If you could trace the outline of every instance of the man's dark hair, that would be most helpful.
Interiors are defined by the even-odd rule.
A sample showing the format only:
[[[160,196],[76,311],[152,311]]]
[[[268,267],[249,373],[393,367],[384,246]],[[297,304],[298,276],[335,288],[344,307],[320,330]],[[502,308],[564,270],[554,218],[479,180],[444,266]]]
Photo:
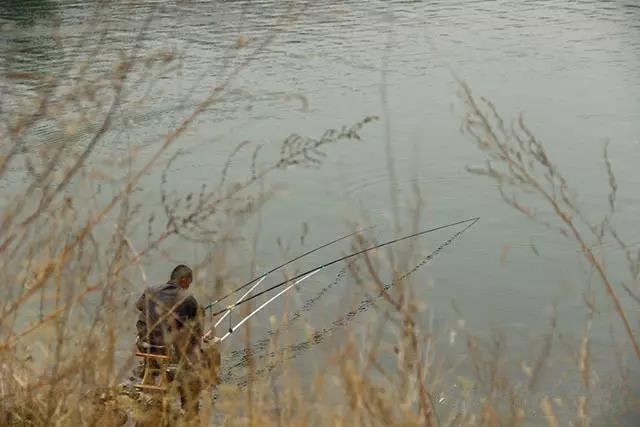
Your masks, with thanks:
[[[175,267],[171,274],[170,279],[170,280],[174,281],[178,281],[184,278],[191,279],[192,279],[192,270],[188,267],[185,265],[177,265],[179,266]]]

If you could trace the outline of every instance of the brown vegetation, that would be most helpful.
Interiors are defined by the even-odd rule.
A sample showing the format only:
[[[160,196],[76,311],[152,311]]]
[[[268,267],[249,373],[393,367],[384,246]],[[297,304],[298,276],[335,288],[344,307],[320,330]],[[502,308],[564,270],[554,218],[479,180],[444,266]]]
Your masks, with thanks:
[[[255,149],[250,173],[243,179],[227,182],[225,172],[219,185],[175,197],[162,189],[159,195],[164,221],[144,211],[144,202],[136,195],[143,177],[155,170],[166,181],[166,172],[180,153],[176,146],[181,137],[209,107],[223,98],[232,81],[273,38],[269,37],[246,54],[242,50],[220,84],[210,90],[194,110],[148,152],[132,149],[122,158],[106,162],[95,151],[116,120],[126,115],[130,99],[175,65],[175,51],[141,52],[138,45],[100,74],[88,74],[91,63],[78,64],[59,79],[27,73],[10,73],[4,78],[37,84],[39,88],[25,96],[0,127],[0,180],[18,180],[15,188],[2,203],[0,235],[1,306],[0,313],[0,425],[117,425],[127,418],[155,424],[153,398],[127,394],[119,386],[131,370],[133,357],[117,357],[124,308],[123,287],[146,277],[143,261],[158,254],[171,238],[204,242],[234,240],[238,227],[257,214],[272,195],[263,189],[265,180],[276,171],[319,165],[332,144],[360,139],[359,130],[374,118],[326,132],[316,138],[293,134],[282,142],[279,156],[263,159],[258,167],[259,146]],[[487,344],[465,325],[461,311],[456,313],[467,347],[466,367],[475,377],[470,379],[448,363],[447,334],[423,322],[425,307],[415,301],[411,274],[435,255],[423,257],[413,245],[407,253],[395,253],[393,282],[387,283],[380,277],[385,257],[370,254],[344,268],[368,295],[364,309],[357,304],[330,329],[311,332],[303,345],[290,345],[287,336],[276,327],[261,354],[245,351],[240,368],[247,367],[240,387],[230,382],[219,385],[217,404],[204,392],[199,421],[206,425],[213,421],[231,425],[517,425],[543,417],[549,425],[560,425],[558,408],[570,407],[568,421],[585,426],[590,420],[590,400],[595,382],[591,366],[590,334],[594,308],[591,292],[585,291],[585,324],[579,348],[574,348],[577,377],[584,384],[580,395],[559,403],[535,392],[557,331],[553,318],[548,338],[528,372],[527,389],[537,400],[532,408],[522,402],[531,397],[513,384],[503,362],[504,341],[497,332]],[[615,210],[616,180],[604,150],[610,188],[610,213],[596,224],[589,221],[571,196],[569,185],[522,119],[508,128],[489,102],[478,101],[463,84],[463,98],[469,111],[463,127],[487,157],[486,167],[470,170],[495,180],[505,201],[522,213],[573,240],[598,275],[625,330],[626,344],[640,357],[637,339],[621,298],[604,265],[604,261],[589,248],[608,234],[620,245],[628,262],[631,278],[623,289],[637,300],[640,293],[640,262],[609,221]],[[343,346],[335,349],[326,366],[319,366],[308,388],[290,361],[371,307],[383,321],[377,330],[350,331]],[[53,123],[63,136],[53,142],[38,146],[30,136],[42,122]],[[556,223],[543,220],[518,195],[542,199],[555,214]],[[197,271],[224,271],[228,258],[224,253],[197,266]],[[175,424],[192,422],[170,407],[164,412],[165,422]],[[630,386],[629,370],[618,352],[622,385]],[[142,247],[129,236],[147,228],[148,240]],[[287,387],[277,387],[270,375],[277,366]],[[94,197],[95,188],[112,185],[113,195]],[[367,235],[359,235],[353,242],[355,248],[367,247]],[[218,292],[230,286],[221,275],[217,283]],[[417,212],[423,203],[418,190],[414,198]],[[444,405],[455,387],[455,405]],[[244,40],[233,49],[251,49]],[[247,349],[251,348],[252,336],[247,328]]]

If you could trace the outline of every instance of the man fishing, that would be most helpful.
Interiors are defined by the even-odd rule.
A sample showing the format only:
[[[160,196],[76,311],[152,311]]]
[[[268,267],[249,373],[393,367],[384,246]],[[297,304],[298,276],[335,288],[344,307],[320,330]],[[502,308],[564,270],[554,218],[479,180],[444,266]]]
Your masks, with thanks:
[[[137,345],[140,351],[155,354],[172,352],[179,358],[191,356],[196,348],[202,336],[202,320],[199,315],[199,307],[196,299],[187,291],[192,281],[192,272],[190,268],[184,265],[178,265],[172,272],[170,278],[167,283],[147,288],[135,304],[140,313],[136,326],[138,331],[138,340]]]
[[[188,290],[193,278],[192,270],[185,265],[179,265],[173,269],[168,283],[147,287],[136,303],[136,307],[140,312],[136,326],[138,331],[137,346],[141,353],[166,355],[170,357],[171,362],[179,366],[176,375],[183,409],[187,412],[197,412],[199,393],[208,383],[217,382],[217,369],[220,363],[220,355],[214,347],[203,348],[203,344],[212,339],[212,332],[203,337],[204,310]],[[147,360],[153,370],[157,372],[159,366],[151,358]]]

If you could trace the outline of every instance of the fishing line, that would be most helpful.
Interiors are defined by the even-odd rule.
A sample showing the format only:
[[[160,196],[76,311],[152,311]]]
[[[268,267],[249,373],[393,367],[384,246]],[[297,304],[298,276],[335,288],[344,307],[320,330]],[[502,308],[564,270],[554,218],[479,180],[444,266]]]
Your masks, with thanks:
[[[228,363],[235,363],[239,357],[245,358],[250,354],[254,354],[260,351],[267,349],[273,336],[285,332],[293,323],[311,310],[315,304],[328,294],[329,291],[342,280],[350,264],[342,268],[334,280],[328,285],[323,288],[313,297],[307,299],[299,310],[293,314],[285,321],[281,323],[278,327],[267,330],[262,338],[247,348],[232,351],[227,359]]]
[[[447,247],[456,239],[477,222],[479,218],[475,218],[471,223],[444,242],[412,268],[397,279],[392,281],[384,286],[375,296],[363,298],[354,310],[349,311],[332,322],[331,326],[322,329],[313,333],[312,338],[293,345],[282,347],[278,350],[257,356],[257,360],[262,360],[273,357],[285,351],[289,354],[286,360],[294,359],[304,352],[319,344],[339,328],[348,326],[359,314],[366,311],[394,285],[404,280],[426,264]],[[223,379],[226,383],[233,378],[232,369],[245,367],[247,363],[246,356],[241,361],[228,368],[227,373]],[[263,368],[256,371],[254,375],[263,375],[267,374],[277,367],[282,361],[276,361],[270,363]],[[246,385],[246,380],[237,383],[241,387]]]
[[[232,327],[230,326],[226,334],[220,338],[220,342],[222,342],[228,338],[236,329],[240,327],[249,320],[256,314],[273,301],[293,287],[309,277],[313,276],[321,270],[314,270],[295,281],[291,284],[263,303],[237,323],[236,325]]]
[[[479,217],[472,218],[425,230],[395,239],[352,253],[306,271],[270,287],[243,300],[231,307],[226,308],[213,313],[212,315],[216,316],[247,302],[252,300],[279,287],[287,285],[287,289],[291,289],[292,285],[288,285],[291,282],[306,278],[329,266],[367,252],[376,249],[411,238],[417,237],[425,234],[465,223],[475,224],[479,219]],[[248,316],[253,316],[253,312]],[[258,308],[257,311],[263,307]]]
[[[374,226],[370,226],[335,239],[316,248],[303,253],[294,258],[275,267],[259,276],[254,278],[248,282],[233,290],[221,297],[213,301],[204,308],[205,310],[210,309],[219,302],[224,300],[230,296],[249,286],[259,280],[263,279],[268,275],[312,253],[343,240],[362,232],[376,227]],[[218,311],[214,316],[220,313]]]
[[[338,273],[335,279],[322,289],[314,296],[306,300],[298,311],[294,313],[278,326],[274,328],[267,330],[262,338],[250,346],[239,350],[233,350],[229,355],[227,359],[229,363],[233,363],[240,357],[246,358],[250,353],[252,354],[267,349],[273,335],[284,333],[292,324],[306,313],[308,313],[318,301],[322,300],[344,277],[348,269],[356,260],[349,260],[347,264]],[[219,320],[215,327],[220,322]]]

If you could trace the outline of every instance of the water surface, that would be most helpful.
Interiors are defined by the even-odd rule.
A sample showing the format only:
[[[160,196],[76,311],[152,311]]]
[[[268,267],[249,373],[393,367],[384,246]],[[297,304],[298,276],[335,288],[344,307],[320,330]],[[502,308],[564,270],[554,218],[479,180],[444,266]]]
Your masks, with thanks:
[[[521,113],[576,189],[580,201],[595,219],[607,210],[607,185],[601,150],[607,140],[619,187],[617,224],[635,249],[640,243],[638,186],[640,157],[640,9],[634,1],[405,1],[297,2],[292,6],[276,1],[228,1],[122,2],[97,13],[90,3],[66,1],[8,2],[1,10],[0,69],[58,74],[92,51],[104,29],[105,45],[95,60],[96,71],[130,48],[147,17],[154,15],[141,42],[144,49],[173,48],[180,52],[180,67],[159,80],[144,109],[129,107],[126,122],[121,118],[99,148],[97,156],[120,156],[133,144],[150,153],[168,131],[178,124],[238,60],[233,46],[241,35],[249,42],[240,55],[254,48],[277,28],[275,39],[236,77],[223,101],[210,107],[179,142],[190,150],[169,169],[169,187],[176,191],[197,191],[202,184],[215,185],[230,152],[243,141],[264,145],[265,160],[290,132],[317,137],[326,129],[352,124],[371,114],[381,119],[362,130],[363,142],[333,146],[321,168],[288,171],[274,176],[269,183],[282,185],[282,192],[262,211],[257,256],[259,270],[279,263],[284,256],[275,243],[278,237],[290,244],[290,255],[298,251],[302,222],[311,226],[304,247],[316,246],[346,231],[345,219],[367,213],[380,240],[394,237],[392,195],[398,199],[401,216],[409,219],[414,183],[422,189],[427,205],[420,222],[425,227],[480,215],[481,222],[416,276],[416,290],[445,328],[451,315],[450,302],[454,298],[473,330],[482,335],[497,327],[505,332],[512,360],[532,359],[531,349],[540,348],[554,305],[557,309],[559,328],[575,338],[580,335],[585,313],[580,293],[590,279],[599,290],[572,243],[523,218],[501,201],[493,183],[466,173],[465,167],[484,160],[459,129],[464,110],[454,74],[468,83],[476,94],[488,97],[509,120]],[[610,345],[607,320],[612,311],[605,298],[600,298],[600,321],[594,328],[594,354]],[[327,314],[338,316],[341,290],[308,315],[311,326],[327,326]],[[174,246],[182,255],[178,261],[193,263],[205,256],[207,248],[179,241]],[[5,114],[25,87],[0,80],[4,101],[0,106]],[[240,152],[228,171],[231,178],[247,175],[252,147]],[[143,183],[150,210],[158,200],[159,176],[151,174]],[[169,260],[146,260],[151,280],[163,280]],[[626,281],[620,252],[609,242],[610,269]],[[250,239],[234,261],[245,278],[248,274]],[[299,264],[301,268],[329,259],[349,247],[345,245]],[[388,125],[394,176],[391,180],[384,127]],[[449,236],[443,232],[420,243],[433,248]],[[45,143],[59,134],[45,126],[38,136]],[[312,283],[316,290],[332,279],[337,270]],[[205,281],[196,285],[196,293],[213,295]],[[1,184],[4,192],[17,188],[19,180]],[[251,221],[244,234],[250,238],[257,226]],[[314,292],[303,290],[294,300],[302,301]]]

